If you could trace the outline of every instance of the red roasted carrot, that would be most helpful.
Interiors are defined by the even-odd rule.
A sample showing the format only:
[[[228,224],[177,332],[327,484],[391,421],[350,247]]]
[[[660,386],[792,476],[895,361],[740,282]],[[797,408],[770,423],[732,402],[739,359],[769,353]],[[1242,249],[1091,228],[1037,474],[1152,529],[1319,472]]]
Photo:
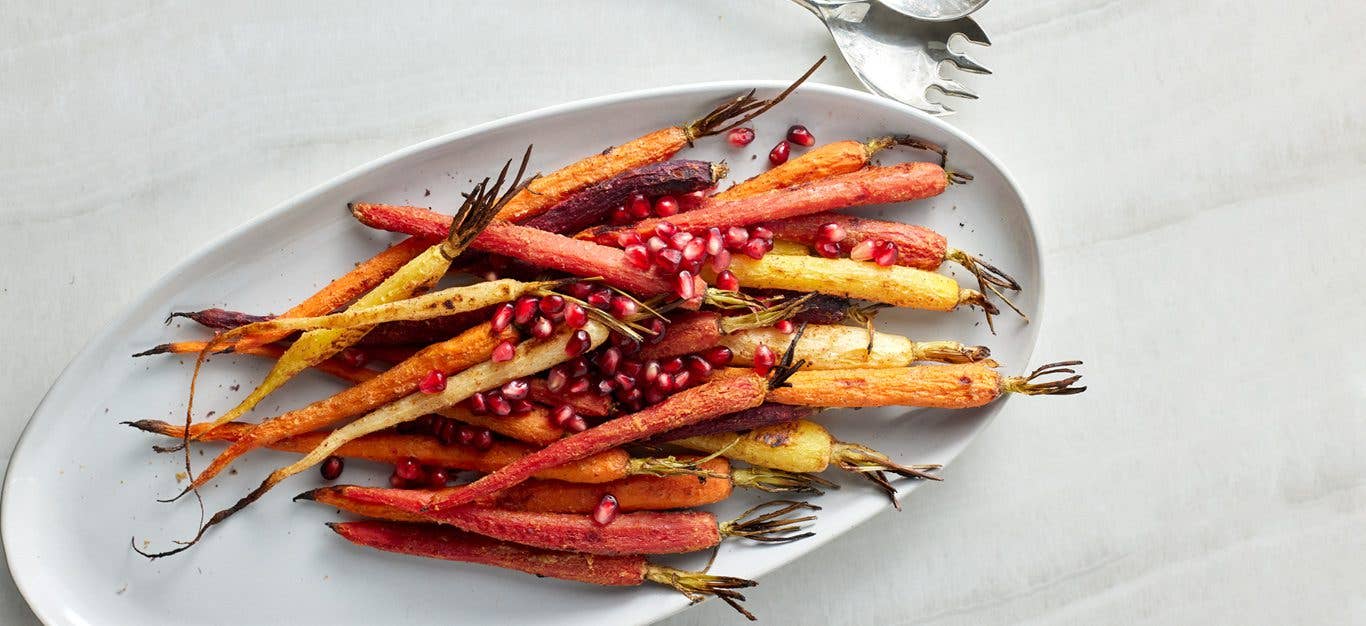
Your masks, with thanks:
[[[480,479],[457,492],[431,497],[426,507],[435,510],[470,503],[525,481],[538,471],[669,430],[761,404],[768,388],[768,383],[757,375],[733,377],[723,382],[708,382],[676,394],[660,403],[633,414],[620,417],[555,442],[545,448]]]
[[[943,148],[925,141],[905,136],[885,136],[863,142],[848,140],[835,142],[818,147],[713,196],[716,200],[729,200],[789,187],[835,175],[857,171],[868,165],[872,157],[887,148],[898,145],[932,151],[941,156],[941,165],[945,154]]]
[[[650,563],[642,556],[605,556],[546,550],[504,542],[438,525],[379,521],[328,523],[330,528],[352,543],[391,552],[423,557],[487,565],[520,571],[535,575],[609,586],[637,586],[649,581],[668,586],[696,601],[707,595],[715,595],[752,620],[754,616],[738,604],[745,596],[734,590],[756,586],[754,581],[679,570]]]
[[[576,414],[587,417],[604,417],[615,411],[614,403],[611,397],[588,392],[576,393],[569,393],[563,389],[558,392],[552,391],[548,388],[545,379],[536,378],[530,381],[529,397],[534,402],[553,407],[567,404],[575,409]]]
[[[666,218],[649,219],[627,227],[646,236],[662,221],[667,221],[683,230],[713,227],[740,226],[808,214],[859,206],[924,199],[943,193],[953,177],[936,163],[911,162],[882,167],[875,167],[738,199],[707,202],[701,208]],[[604,232],[611,232],[618,229],[604,228],[590,232],[595,240]]]
[[[796,315],[804,309],[809,298],[800,296],[795,298],[779,301],[768,308],[737,315],[723,315],[708,311],[684,313],[672,319],[664,336],[659,342],[642,346],[640,359],[660,359],[698,352],[714,346],[721,342],[723,336],[745,330],[767,327]]]
[[[766,403],[759,406],[709,420],[671,430],[655,436],[649,441],[659,443],[711,434],[740,432],[771,425],[806,419],[816,412],[816,408],[770,403]]]
[[[522,260],[537,266],[586,277],[601,277],[605,283],[641,297],[648,297],[673,293],[671,280],[652,272],[642,272],[630,264],[622,250],[535,229],[503,222],[493,222],[473,240],[470,248]],[[452,217],[419,207],[355,203],[351,207],[353,215],[363,224],[377,229],[408,233],[429,239],[449,230]],[[697,294],[705,291],[705,284],[697,278]]]

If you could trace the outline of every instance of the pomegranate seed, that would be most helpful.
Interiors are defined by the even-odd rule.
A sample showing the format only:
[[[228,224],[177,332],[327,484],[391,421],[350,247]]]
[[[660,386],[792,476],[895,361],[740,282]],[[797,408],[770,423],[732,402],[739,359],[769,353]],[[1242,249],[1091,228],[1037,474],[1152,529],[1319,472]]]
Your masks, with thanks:
[[[715,256],[724,250],[724,239],[719,228],[713,227],[708,229],[703,237],[705,252],[709,255]]]
[[[476,415],[481,415],[487,413],[488,409],[486,393],[481,392],[476,392],[470,396],[467,402],[468,407],[471,412]]]
[[[662,240],[667,240],[677,233],[678,231],[677,227],[672,223],[667,221],[661,221],[653,228],[654,235]]]
[[[612,225],[625,225],[631,221],[631,217],[627,210],[624,207],[613,210],[610,217],[610,221]]]
[[[644,241],[640,235],[634,231],[626,231],[615,234],[615,243],[617,247],[624,248],[631,245],[643,244]]]
[[[572,433],[577,433],[588,429],[588,425],[584,419],[581,416],[575,415],[564,422],[561,426],[565,431]]]
[[[643,245],[629,245],[624,250],[627,262],[637,269],[644,270],[650,267],[649,250]]]
[[[651,205],[649,199],[644,195],[638,192],[631,195],[626,204],[626,211],[630,217],[637,219],[643,219],[649,216],[651,212]]]
[[[682,255],[681,251],[671,248],[667,248],[657,252],[654,258],[655,265],[664,272],[669,273],[676,272],[682,260]]]
[[[609,376],[616,373],[620,364],[622,356],[621,350],[616,347],[610,347],[601,351],[594,360],[594,362],[599,371]]]
[[[642,376],[647,383],[653,384],[660,374],[661,370],[660,364],[656,361],[651,360],[644,365],[642,373]]]
[[[685,231],[683,232],[677,232],[669,238],[670,247],[676,250],[682,251],[694,238],[693,234]]]
[[[661,362],[661,369],[664,373],[675,374],[683,370],[685,365],[682,359],[677,357],[674,357]]]
[[[457,437],[459,444],[465,446],[472,446],[475,435],[474,426],[463,425],[458,428]]]
[[[753,358],[753,368],[755,372],[761,376],[766,376],[772,369],[776,362],[776,356],[772,349],[765,344],[760,344],[755,350]]]
[[[699,259],[690,261],[686,260],[680,265],[680,270],[685,270],[691,273],[695,276],[701,272],[703,261],[703,259]]]
[[[500,395],[490,394],[487,399],[488,411],[496,416],[503,417],[510,415],[512,411],[511,404],[507,399]]]
[[[666,240],[658,236],[652,236],[644,244],[648,253],[652,256],[669,247]]]
[[[432,370],[419,382],[419,389],[422,393],[429,394],[435,394],[444,391],[446,387],[446,375],[441,370]]]
[[[699,190],[678,196],[679,207],[681,211],[692,210],[704,204],[708,196],[707,190]]]
[[[329,456],[323,463],[320,468],[320,472],[323,478],[330,481],[338,478],[341,474],[344,468],[344,462],[342,458],[337,456]]]
[[[583,357],[579,357],[572,360],[567,363],[568,368],[567,372],[571,378],[580,378],[586,376],[590,370],[590,366],[588,360]]]
[[[699,239],[693,239],[682,249],[682,256],[685,262],[691,263],[701,261],[704,257],[706,253],[706,241]]]
[[[765,242],[768,240],[756,238],[751,238],[744,246],[742,251],[747,256],[753,259],[758,260],[762,259],[767,253],[769,249]]]
[[[416,459],[409,457],[400,461],[395,466],[395,475],[407,481],[415,481],[422,478],[424,473]]]
[[[578,394],[587,391],[591,383],[587,377],[582,377],[573,379],[573,380],[566,389],[566,392],[570,394]]]
[[[592,518],[595,524],[599,526],[606,526],[610,524],[617,518],[619,507],[617,499],[612,494],[605,494],[595,507],[592,513]]]
[[[668,394],[655,387],[651,387],[646,390],[643,396],[644,401],[648,404],[655,404],[666,398]]]
[[[623,360],[619,366],[618,371],[627,376],[634,378],[640,375],[645,365],[639,361],[633,360]]]
[[[347,348],[339,353],[338,358],[347,365],[358,368],[364,366],[368,361],[368,354],[361,350],[353,348]]]
[[[514,309],[514,314],[513,321],[520,325],[524,325],[531,322],[537,311],[539,304],[539,299],[532,296],[523,296],[516,301]]]
[[[625,319],[638,313],[638,306],[636,302],[630,298],[625,296],[615,296],[610,305],[610,311],[613,317],[620,319]]]
[[[899,254],[896,244],[891,242],[885,242],[883,246],[880,248],[875,257],[875,261],[879,266],[888,267],[896,264]]]
[[[768,228],[761,226],[753,226],[750,230],[750,235],[752,238],[756,238],[772,240],[774,237],[774,233]]]
[[[815,141],[814,137],[804,125],[797,124],[790,127],[787,132],[787,140],[795,144],[805,147],[809,147],[814,145]]]
[[[603,379],[598,382],[596,386],[596,390],[599,395],[606,396],[611,394],[616,388],[614,381],[610,379]]]
[[[565,347],[566,353],[575,356],[582,354],[588,350],[591,345],[591,338],[586,331],[581,329],[574,332]]]
[[[477,450],[487,450],[492,447],[493,441],[492,433],[489,429],[481,428],[474,431],[471,443]]]
[[[838,258],[841,254],[841,247],[839,243],[833,242],[820,242],[815,245],[815,250],[820,257],[827,258]]]
[[[570,419],[577,416],[574,408],[570,405],[565,404],[557,406],[552,412],[551,417],[554,423],[558,426],[563,427],[566,422]]]
[[[531,325],[530,331],[533,336],[539,339],[544,339],[554,334],[554,327],[551,321],[545,317],[537,316]]]
[[[568,295],[578,299],[583,299],[593,292],[594,285],[590,283],[581,281],[570,284],[565,290]]]
[[[659,343],[665,336],[667,329],[666,323],[657,318],[651,318],[644,326],[648,332],[645,335],[646,342],[652,345]]]
[[[573,328],[582,328],[588,320],[587,312],[578,303],[570,302],[566,304],[564,312],[564,322]]]
[[[677,274],[674,288],[675,292],[681,299],[689,300],[697,296],[697,290],[693,274],[687,270],[683,270]]]
[[[750,237],[748,230],[743,227],[733,226],[727,229],[724,235],[724,244],[727,249],[736,250],[744,246]]]
[[[448,481],[448,474],[446,470],[442,468],[434,468],[427,473],[427,485],[429,488],[436,489],[444,488]]]
[[[618,348],[625,355],[634,354],[639,352],[640,344],[633,339],[625,335],[613,334],[610,338],[612,346]]]
[[[626,375],[622,373],[619,373],[614,376],[612,380],[616,388],[619,389],[629,390],[634,388],[636,384],[636,380],[632,377]]]
[[[700,356],[696,355],[692,355],[686,359],[687,370],[700,379],[704,379],[710,376],[714,368],[707,360]]]
[[[859,261],[865,261],[872,260],[876,254],[876,250],[879,242],[871,239],[859,242],[851,248],[849,255],[851,259]]]
[[[542,314],[548,316],[554,316],[563,312],[566,302],[562,295],[556,294],[550,294],[541,299],[539,305],[539,309]]]
[[[501,341],[493,350],[491,356],[492,362],[505,362],[511,360],[515,354],[516,345],[511,339]]]
[[[511,303],[505,303],[497,308],[490,322],[491,332],[496,335],[507,329],[513,320],[515,306]]]
[[[432,415],[423,415],[414,422],[417,428],[417,431],[424,434],[435,434],[435,422],[436,416]]]
[[[666,373],[661,373],[654,382],[654,389],[666,394],[671,393],[675,390],[674,380],[673,375]]]
[[[546,385],[548,390],[552,392],[559,392],[567,384],[568,377],[562,366],[558,365],[551,368],[546,377]]]
[[[640,401],[644,395],[640,388],[634,387],[628,388],[619,386],[615,394],[616,398],[621,402],[628,403],[632,403]]]
[[[775,324],[775,329],[784,334],[793,334],[795,331],[795,324],[790,320],[784,319]]]
[[[389,481],[391,487],[398,489],[405,489],[409,487],[409,482],[401,478],[396,473],[391,475]]]
[[[447,420],[443,422],[438,434],[438,438],[441,444],[447,446],[454,445],[458,440],[459,424],[452,420]]]
[[[690,372],[685,370],[675,374],[673,382],[675,389],[680,390],[681,391],[687,387],[691,378]]]
[[[847,236],[847,232],[842,225],[832,222],[820,226],[817,232],[817,240],[827,242],[840,242]]]
[[[613,297],[611,290],[604,288],[589,295],[586,299],[586,303],[593,308],[604,309],[608,307]]]
[[[676,214],[680,211],[679,202],[674,196],[665,195],[656,199],[653,207],[655,215],[662,217],[668,217]]]
[[[747,127],[738,127],[729,131],[727,135],[727,141],[732,145],[736,147],[743,147],[751,143],[755,138],[755,131]]]
[[[715,282],[718,289],[731,291],[735,291],[739,289],[739,282],[738,278],[734,273],[727,269],[719,272],[716,276]]]
[[[770,152],[768,158],[770,163],[775,166],[783,164],[788,160],[790,153],[790,146],[788,142],[784,140],[779,142]]]
[[[731,253],[727,250],[723,249],[712,256],[710,263],[712,270],[716,272],[721,272],[726,270],[731,264]]]
[[[503,397],[509,400],[520,400],[526,398],[529,392],[529,383],[524,379],[514,379],[504,384],[500,390]]]
[[[528,399],[510,400],[511,412],[512,415],[522,415],[531,412],[534,406]]]

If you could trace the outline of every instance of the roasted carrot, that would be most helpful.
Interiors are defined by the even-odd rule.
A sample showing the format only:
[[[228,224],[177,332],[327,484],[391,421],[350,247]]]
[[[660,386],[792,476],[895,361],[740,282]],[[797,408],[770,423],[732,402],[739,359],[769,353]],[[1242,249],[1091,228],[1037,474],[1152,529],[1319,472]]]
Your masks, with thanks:
[[[912,162],[883,167],[875,167],[810,182],[793,187],[771,191],[737,199],[710,201],[698,209],[665,218],[648,219],[626,228],[648,236],[661,221],[668,221],[681,230],[714,227],[742,226],[802,215],[860,206],[925,199],[943,193],[953,176],[935,163]],[[585,234],[595,239],[605,232],[616,232],[622,229],[606,227]]]
[[[492,472],[532,452],[536,448],[521,443],[497,440],[485,451],[466,446],[444,445],[432,436],[382,431],[363,436],[347,442],[333,452],[335,456],[395,464],[408,459],[414,459],[424,465],[482,472]],[[541,472],[535,477],[577,483],[607,483],[638,475],[661,476],[687,475],[695,480],[699,472],[686,462],[669,458],[631,457],[623,450],[613,449]],[[192,424],[191,434],[202,434],[201,441],[235,442],[250,434],[252,424],[232,422],[210,430],[207,424]],[[271,449],[302,453],[308,453],[323,441],[327,432],[313,432],[277,440],[268,445]],[[125,423],[141,430],[171,437],[184,437],[183,427],[156,420],[142,420]]]
[[[810,417],[816,413],[817,408],[771,403],[765,403],[759,406],[709,420],[667,431],[651,438],[650,443],[661,443],[703,435],[726,434],[750,430],[779,423],[792,422]]]
[[[417,321],[401,321],[382,323],[374,328],[354,345],[358,347],[385,347],[419,345],[423,346],[449,338],[490,317],[492,311],[486,308]],[[214,330],[228,330],[252,323],[273,320],[275,316],[257,315],[215,308],[198,311],[172,313],[171,317],[184,317]]]
[[[408,298],[431,288],[443,277],[453,261],[486,226],[519,188],[530,154],[529,146],[509,192],[499,196],[511,163],[507,161],[493,186],[488,188],[488,178],[477,185],[453,219],[446,237],[398,269],[378,286],[358,299],[352,308],[365,309]],[[298,373],[352,345],[366,334],[368,327],[353,328],[327,328],[308,332],[298,338],[275,364],[264,380],[237,405],[215,420],[216,425],[233,421],[252,409],[263,399]],[[298,329],[288,321],[295,318],[282,318],[228,331],[210,342],[210,346],[248,334],[253,326],[274,330]],[[200,354],[191,379],[190,399],[187,405],[187,425],[192,419],[194,388],[206,351]],[[463,307],[454,305],[449,312],[480,308],[490,302],[475,300],[462,300]],[[465,289],[483,292],[488,288],[473,286]]]
[[[353,383],[365,381],[378,376],[380,372],[364,367],[352,365],[336,357],[332,357],[315,365],[314,369]],[[209,346],[208,342],[199,341],[163,343],[150,349],[131,355],[135,357],[166,353],[177,354],[198,354]],[[244,354],[278,360],[285,352],[285,347],[275,344],[268,344],[256,346],[233,347],[232,354]]]
[[[542,214],[523,222],[524,226],[561,234],[572,233],[605,222],[614,209],[620,207],[635,193],[651,198],[666,195],[680,195],[713,187],[728,173],[726,164],[692,160],[674,160],[637,167],[586,188],[570,196]]]
[[[390,552],[446,560],[487,565],[520,571],[542,577],[550,577],[607,586],[639,586],[648,581],[673,588],[695,602],[714,594],[753,621],[754,616],[738,604],[745,599],[736,589],[752,587],[758,584],[749,580],[685,571],[650,563],[642,556],[606,556],[547,550],[495,540],[441,525],[382,521],[360,521],[328,524],[331,529],[352,543]]]
[[[784,319],[791,318],[804,309],[806,298],[800,297],[777,303],[765,309],[755,310],[739,315],[722,315],[713,311],[688,312],[675,316],[671,321],[665,335],[659,342],[643,346],[640,355],[641,359],[659,359],[697,352],[718,345],[727,334],[770,326]]]
[[[254,502],[283,480],[321,462],[342,445],[360,436],[379,431],[459,403],[476,392],[502,385],[511,379],[524,378],[572,357],[565,346],[580,333],[587,335],[586,352],[607,339],[607,327],[595,321],[589,321],[581,330],[567,329],[544,340],[527,341],[517,346],[512,359],[504,362],[484,361],[447,379],[445,390],[437,393],[416,393],[391,403],[331,432],[323,441],[299,461],[273,472],[254,490],[229,508],[218,511],[202,524],[192,539],[171,550],[149,553],[134,547],[141,554],[150,558],[158,558],[182,552],[197,543],[208,529],[220,523]],[[510,465],[515,466],[539,455],[540,450]],[[615,446],[607,446],[577,457],[582,458]],[[736,376],[736,380],[747,380],[742,376]]]
[[[471,244],[475,249],[521,260],[536,266],[585,277],[600,277],[607,284],[642,297],[672,293],[674,287],[667,278],[652,272],[642,272],[627,261],[625,253],[620,249],[505,222],[493,222]],[[363,224],[378,229],[411,234],[428,238],[449,228],[452,217],[419,207],[359,203],[351,205],[352,214]],[[697,284],[698,294],[706,287],[699,280]]]
[[[832,463],[842,469],[857,473],[873,482],[885,491],[899,510],[894,496],[896,491],[886,477],[887,471],[905,477],[941,480],[928,472],[938,469],[940,465],[920,465],[906,466],[895,463],[883,454],[861,444],[838,441],[822,426],[806,419],[769,425],[742,433],[719,433],[676,440],[671,443],[692,449],[710,452],[721,451],[731,459],[794,472],[820,473]]]
[[[779,103],[811,75],[825,61],[823,56],[790,86],[772,98],[765,100],[755,99],[753,90],[724,103],[700,118],[691,122],[658,130],[578,161],[551,174],[540,177],[514,198],[499,214],[500,219],[515,222],[521,222],[542,214],[580,190],[638,167],[666,160],[698,139],[728,131],[753,119]]]
[[[637,474],[611,482],[595,483],[534,479],[479,501],[480,505],[507,510],[558,513],[592,513],[606,494],[615,498],[621,511],[682,509],[707,505],[724,500],[738,487],[776,493],[788,492],[821,493],[820,488],[837,488],[834,484],[809,474],[800,474],[760,467],[734,468],[723,457],[697,461],[698,476],[677,474],[664,476]],[[398,521],[422,521],[422,516],[380,502],[397,495],[378,495],[377,488],[348,485],[335,485],[316,489],[299,495],[295,500],[310,500],[368,517]],[[408,497],[420,497],[422,492],[410,491]]]
[[[921,365],[899,368],[867,369],[805,370],[794,374],[788,380],[789,386],[772,390],[768,397],[771,402],[807,406],[834,407],[908,406],[946,408],[968,408],[986,405],[1008,392],[1029,395],[1067,395],[1081,393],[1086,387],[1073,387],[1082,378],[1070,367],[1081,364],[1079,360],[1047,364],[1024,376],[1004,376],[995,368],[997,364],[989,359],[975,363],[944,365]],[[1070,374],[1066,378],[1044,382],[1034,382],[1043,376]],[[718,370],[713,376],[727,377],[726,371]]]
[[[811,532],[801,533],[804,524],[815,519],[813,515],[793,516],[797,511],[815,511],[819,508],[804,502],[778,500],[754,507],[735,519],[720,523],[713,513],[698,511],[645,511],[618,514],[610,523],[603,525],[586,515],[569,513],[545,513],[503,510],[471,504],[424,513],[425,521],[438,523],[499,540],[540,548],[600,555],[658,554],[681,554],[713,548],[729,537],[741,537],[765,543],[785,543],[812,536]]]
[[[713,196],[713,200],[732,200],[860,170],[869,164],[872,157],[887,148],[898,145],[932,151],[941,156],[941,166],[945,153],[943,148],[925,141],[905,136],[886,136],[862,142],[848,140],[835,142],[818,147]]]
[[[562,439],[522,459],[480,479],[457,492],[432,497],[425,507],[434,510],[466,504],[521,483],[539,471],[678,427],[759,405],[768,389],[768,383],[756,375],[732,377],[723,382],[709,382],[685,390],[639,412],[610,420],[600,425]]]
[[[797,346],[796,358],[805,361],[805,369],[900,368],[919,361],[963,363],[983,360],[991,354],[986,346],[967,346],[955,341],[940,341],[918,342],[901,336],[878,332],[868,333],[865,329],[851,326],[814,324],[807,326],[803,339]],[[755,328],[721,336],[718,343],[732,350],[734,365],[752,365],[755,351],[760,346],[766,346],[780,356],[784,354],[785,346],[790,340],[790,335],[773,328]]]
[[[544,379],[537,378],[530,381],[529,397],[532,401],[549,406],[569,405],[575,409],[576,414],[587,417],[604,417],[612,413],[615,408],[611,397],[588,392],[578,393],[569,393],[562,389],[557,392],[549,390]]]

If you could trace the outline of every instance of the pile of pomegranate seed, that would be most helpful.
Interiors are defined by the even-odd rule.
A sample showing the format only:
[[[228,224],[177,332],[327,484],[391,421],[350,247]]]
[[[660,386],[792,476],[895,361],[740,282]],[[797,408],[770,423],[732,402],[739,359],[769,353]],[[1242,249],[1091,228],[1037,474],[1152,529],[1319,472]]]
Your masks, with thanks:
[[[677,196],[671,195],[664,195],[652,199],[640,193],[633,194],[623,205],[613,210],[610,216],[610,223],[614,225],[623,225],[652,217],[670,217],[683,211],[695,209],[704,202],[709,194],[707,190],[699,190]]]
[[[841,225],[832,222],[823,225],[818,228],[813,247],[817,254],[825,258],[838,258],[846,254],[853,260],[862,261],[873,261],[884,267],[895,265],[899,256],[899,250],[894,242],[875,239],[866,239],[850,247],[843,243],[847,237],[847,232]]]
[[[494,439],[491,431],[486,428],[469,425],[456,420],[434,415],[426,415],[416,420],[398,425],[395,429],[399,434],[418,434],[431,436],[439,440],[442,445],[460,445],[474,448],[478,450],[487,450],[493,445]]]
[[[762,258],[773,249],[773,233],[763,226],[719,228],[715,227],[682,230],[670,222],[661,220],[647,238],[634,231],[606,234],[599,239],[599,243],[621,247],[625,252],[628,263],[641,271],[652,270],[661,275],[674,277],[675,295],[686,300],[698,296],[694,279],[705,267],[717,273],[718,287],[733,290],[739,287],[734,275],[728,270],[733,254],[741,254],[757,260]]]
[[[440,467],[421,465],[416,459],[409,457],[396,464],[390,478],[390,485],[395,488],[419,488],[438,489],[446,486],[452,472]]]
[[[515,379],[498,388],[475,393],[465,400],[464,405],[473,415],[493,415],[499,417],[526,414],[532,410],[533,405],[528,399],[530,385],[525,379]]]

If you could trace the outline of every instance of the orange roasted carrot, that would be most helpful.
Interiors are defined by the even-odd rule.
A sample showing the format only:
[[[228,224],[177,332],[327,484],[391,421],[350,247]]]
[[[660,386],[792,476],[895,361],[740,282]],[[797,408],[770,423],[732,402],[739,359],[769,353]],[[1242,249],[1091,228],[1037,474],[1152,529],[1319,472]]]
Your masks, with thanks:
[[[497,440],[486,450],[479,450],[470,446],[444,445],[433,436],[380,432],[366,435],[346,443],[335,451],[336,456],[396,464],[406,459],[414,459],[424,465],[482,472],[494,471],[532,452],[535,448],[522,443]],[[536,477],[578,483],[605,483],[622,479],[641,471],[665,472],[667,463],[651,463],[649,459],[633,459],[623,450],[613,449],[542,472]],[[238,442],[248,435],[254,425],[240,422],[230,422],[210,431],[206,422],[192,425],[190,434],[204,441]],[[267,445],[272,449],[303,453],[311,451],[327,436],[327,432],[312,432],[280,439]],[[157,420],[141,420],[127,424],[145,431],[177,438],[184,436],[184,427]],[[696,483],[696,476],[688,476]]]
[[[1072,387],[1082,377],[1070,368],[1082,362],[1074,361],[1047,364],[1024,376],[1005,376],[996,370],[997,363],[988,359],[974,363],[941,365],[921,365],[899,368],[873,369],[805,370],[793,374],[787,381],[790,385],[771,390],[767,400],[777,403],[821,407],[909,406],[944,408],[968,408],[986,405],[1008,392],[1029,395],[1068,395],[1083,392],[1087,387]],[[1044,382],[1034,382],[1041,376],[1069,374],[1066,378]],[[717,370],[712,377],[726,378],[731,375],[730,371]]]
[[[932,151],[941,156],[941,166],[944,153],[943,148],[928,142],[905,136],[886,136],[862,142],[847,140],[827,144],[811,150],[800,156],[712,196],[713,200],[731,200],[793,186],[828,177],[857,171],[868,165],[872,157],[883,150],[895,145],[902,145]]]
[[[338,357],[332,357],[314,366],[315,369],[353,383],[366,381],[379,375],[379,371],[353,365]],[[133,357],[164,353],[185,354],[198,354],[208,346],[207,342],[195,341],[164,343],[145,351],[134,354]],[[284,353],[285,347],[275,344],[252,346],[234,346],[232,354],[244,354],[278,360]]]
[[[754,90],[730,100],[700,118],[688,123],[657,130],[564,167],[550,174],[539,177],[508,203],[498,215],[499,219],[518,222],[540,215],[578,191],[637,167],[666,160],[698,139],[728,131],[753,119],[781,101],[812,74],[825,61],[823,57],[789,87],[769,100],[755,99]]]
[[[488,359],[494,347],[502,340],[515,337],[515,331],[508,329],[501,333],[493,333],[487,323],[470,329],[451,339],[425,348],[412,357],[374,377],[339,393],[301,408],[262,422],[216,457],[191,483],[191,488],[196,489],[205,484],[239,457],[252,449],[268,445],[283,438],[312,431],[348,418],[363,414],[416,391],[422,378],[435,369],[449,375]]]

